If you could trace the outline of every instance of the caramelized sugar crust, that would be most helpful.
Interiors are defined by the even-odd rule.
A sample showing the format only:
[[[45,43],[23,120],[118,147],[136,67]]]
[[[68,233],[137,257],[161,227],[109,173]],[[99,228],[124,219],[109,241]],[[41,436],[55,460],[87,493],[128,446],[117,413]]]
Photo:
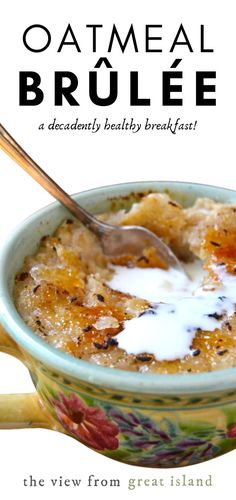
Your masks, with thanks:
[[[108,259],[103,253],[98,240],[92,233],[77,221],[65,220],[53,236],[46,236],[42,239],[37,254],[26,258],[23,267],[16,277],[14,293],[16,306],[27,325],[38,335],[51,345],[76,357],[104,366],[127,370],[154,373],[182,373],[211,371],[236,366],[236,316],[229,317],[220,329],[210,332],[197,330],[191,348],[191,355],[172,361],[157,361],[152,354],[129,355],[118,347],[115,337],[123,328],[123,322],[139,315],[150,306],[146,300],[135,297],[110,289],[106,283],[112,275]],[[200,257],[208,274],[207,280],[214,288],[218,279],[216,268],[223,265],[228,272],[236,275],[236,205],[222,205],[211,200],[202,198],[198,199],[192,207],[185,209],[167,194],[155,193],[144,197],[127,212],[123,211],[101,215],[101,219],[117,224],[136,224],[145,226],[163,239],[181,259],[188,261]],[[123,265],[145,267],[163,267],[163,263],[157,258],[153,249],[147,249],[141,256],[135,258],[128,256],[117,259],[112,263]]]

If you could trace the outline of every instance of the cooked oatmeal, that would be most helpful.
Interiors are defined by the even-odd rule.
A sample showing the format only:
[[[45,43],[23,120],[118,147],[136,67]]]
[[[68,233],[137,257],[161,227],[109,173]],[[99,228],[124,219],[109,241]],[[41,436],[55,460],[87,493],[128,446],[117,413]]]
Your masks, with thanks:
[[[170,289],[176,278],[157,257],[153,249],[149,248],[136,258],[126,255],[111,261],[104,255],[98,239],[90,231],[77,221],[65,220],[53,235],[43,237],[36,255],[26,257],[23,267],[16,277],[14,290],[16,307],[28,326],[51,345],[76,357],[104,366],[147,373],[168,373],[209,371],[236,366],[236,205],[221,204],[209,199],[199,198],[191,208],[184,208],[167,194],[153,193],[145,196],[128,211],[123,210],[101,215],[102,220],[115,224],[136,225],[145,226],[163,239],[183,262],[190,276],[189,283],[183,283],[178,275],[175,288]],[[191,266],[196,265],[203,270],[195,288],[191,286]],[[193,301],[186,303],[194,306],[194,316],[189,314],[185,326],[182,322],[186,299]],[[199,316],[199,300],[210,300],[209,310],[205,307]],[[153,297],[147,281],[149,275],[157,284]],[[119,274],[126,277],[126,284],[119,285]],[[134,280],[142,281],[139,288],[134,286]],[[184,333],[184,346],[178,350],[178,344],[183,343],[182,329]],[[161,290],[160,279],[165,285]],[[167,299],[169,289],[171,300]]]

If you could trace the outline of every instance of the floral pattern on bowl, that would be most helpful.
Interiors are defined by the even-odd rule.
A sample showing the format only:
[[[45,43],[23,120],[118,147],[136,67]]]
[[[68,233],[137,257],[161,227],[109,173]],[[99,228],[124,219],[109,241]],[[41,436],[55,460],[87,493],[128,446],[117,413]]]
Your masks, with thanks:
[[[207,412],[205,422],[201,422],[183,421],[173,412],[173,418],[162,416],[162,412],[150,412],[124,407],[82,396],[78,393],[66,390],[60,386],[60,390],[56,393],[55,388],[44,386],[44,399],[45,397],[45,388],[47,401],[56,417],[60,422],[66,433],[77,439],[82,443],[107,456],[131,464],[141,466],[163,468],[178,467],[196,464],[209,460],[235,447],[236,433],[236,423],[232,423],[224,428],[219,428],[207,419]]]

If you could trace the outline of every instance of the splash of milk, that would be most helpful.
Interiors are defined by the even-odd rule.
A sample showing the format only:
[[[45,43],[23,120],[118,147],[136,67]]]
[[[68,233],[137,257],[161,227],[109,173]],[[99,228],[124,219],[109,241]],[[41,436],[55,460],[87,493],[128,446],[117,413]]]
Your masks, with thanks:
[[[119,347],[128,353],[137,355],[143,353],[153,354],[158,361],[181,359],[192,352],[190,348],[193,340],[198,329],[205,330],[211,332],[222,326],[223,322],[236,311],[236,277],[228,274],[221,268],[219,276],[220,283],[208,288],[203,284],[204,274],[200,260],[193,263],[185,265],[187,275],[175,269],[166,270],[145,268],[129,268],[118,266],[112,266],[115,272],[108,284],[112,288],[145,299],[149,302],[155,302],[154,306],[150,308],[138,317],[124,322],[124,328],[116,337]]]

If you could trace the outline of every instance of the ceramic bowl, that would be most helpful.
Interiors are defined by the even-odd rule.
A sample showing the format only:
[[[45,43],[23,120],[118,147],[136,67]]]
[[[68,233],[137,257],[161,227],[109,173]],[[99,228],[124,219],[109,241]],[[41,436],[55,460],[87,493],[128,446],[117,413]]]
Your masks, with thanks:
[[[128,464],[150,467],[163,468],[191,465],[211,459],[236,448],[236,368],[208,373],[180,375],[149,375],[101,367],[72,357],[51,347],[28,328],[15,309],[12,297],[12,290],[15,274],[21,267],[25,256],[35,252],[42,236],[52,233],[69,213],[56,202],[31,216],[18,227],[5,242],[0,254],[0,346],[1,350],[13,354],[23,361],[29,370],[36,389],[33,394],[1,395],[0,400],[0,428],[42,427],[56,430],[65,433],[103,455]],[[209,197],[222,202],[236,202],[236,192],[226,189],[197,184],[166,182],[142,182],[104,187],[77,194],[75,198],[87,209],[94,213],[124,207],[139,199],[141,193],[156,191],[170,192],[172,196],[186,206],[192,204],[197,197]]]

